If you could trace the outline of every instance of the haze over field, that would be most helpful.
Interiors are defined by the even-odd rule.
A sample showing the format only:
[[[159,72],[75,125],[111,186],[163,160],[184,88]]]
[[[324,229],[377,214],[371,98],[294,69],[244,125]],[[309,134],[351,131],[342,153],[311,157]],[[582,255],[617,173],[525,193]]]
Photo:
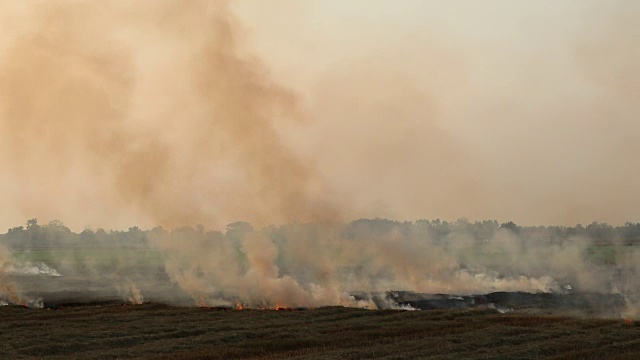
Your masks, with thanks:
[[[640,30],[638,1],[372,1],[272,1],[155,0],[94,2],[33,0],[0,4],[0,226],[9,230],[0,236],[0,305],[53,306],[70,302],[153,301],[184,305],[258,307],[345,305],[372,308],[404,308],[435,294],[465,306],[487,305],[488,299],[522,291],[561,304],[582,304],[585,315],[638,317],[639,309],[640,168],[636,166],[640,131]],[[521,227],[517,225],[591,224],[575,226]]]
[[[188,306],[228,306],[242,308],[316,307],[334,305],[384,309],[416,309],[484,307],[490,306],[507,311],[512,308],[537,308],[576,315],[637,318],[640,314],[640,285],[636,276],[640,271],[640,224],[627,224],[621,228],[595,222],[586,227],[521,227],[511,223],[499,225],[496,221],[468,222],[464,218],[452,223],[440,221],[399,222],[380,219],[363,219],[344,224],[331,223],[294,224],[256,229],[244,222],[229,224],[224,232],[206,230],[202,227],[184,227],[170,231],[158,227],[148,231],[133,227],[126,231],[87,230],[75,234],[58,221],[42,225],[32,218],[25,226],[14,227],[0,237],[0,305],[19,304],[36,307],[83,303],[126,302],[137,304],[147,301]]]
[[[246,220],[257,226],[295,222],[320,222],[367,217],[511,220],[523,224],[588,224],[595,220],[618,224],[639,219],[640,169],[634,165],[638,152],[640,70],[640,29],[636,24],[640,9],[637,1],[387,1],[353,2],[331,1],[151,1],[94,3],[62,0],[5,2],[0,6],[0,195],[0,227],[12,227],[28,218],[59,219],[73,229],[163,225],[169,227],[200,224],[217,229],[235,220]]]

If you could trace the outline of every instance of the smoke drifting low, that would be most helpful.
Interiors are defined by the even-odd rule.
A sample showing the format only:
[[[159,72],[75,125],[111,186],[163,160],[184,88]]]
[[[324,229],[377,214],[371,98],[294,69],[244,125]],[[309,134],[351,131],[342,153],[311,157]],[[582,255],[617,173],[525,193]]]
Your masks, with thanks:
[[[186,227],[170,231],[161,228],[145,231],[135,228],[120,232],[88,231],[76,234],[57,221],[42,226],[31,220],[26,228],[17,227],[0,236],[0,240],[10,251],[1,247],[0,300],[9,303],[38,305],[115,300],[137,303],[151,301],[190,306],[223,306],[264,308],[339,305],[371,308],[402,307],[398,300],[389,297],[389,292],[398,290],[427,294],[471,295],[507,292],[614,295],[624,299],[622,309],[607,303],[593,304],[591,309],[569,309],[578,314],[637,317],[640,289],[635,278],[639,270],[637,246],[625,246],[622,239],[607,245],[584,234],[571,234],[564,228],[514,230],[491,221],[473,224],[463,220],[453,223],[436,221],[398,222],[380,219],[368,220],[363,219],[346,224],[297,224],[256,229],[246,222],[229,223],[225,232]],[[617,232],[633,237],[640,225],[630,225]]]

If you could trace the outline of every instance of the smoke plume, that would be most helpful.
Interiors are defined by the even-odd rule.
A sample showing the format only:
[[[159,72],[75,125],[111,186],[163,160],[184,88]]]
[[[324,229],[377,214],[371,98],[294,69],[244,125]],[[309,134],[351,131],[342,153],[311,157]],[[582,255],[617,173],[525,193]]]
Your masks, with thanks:
[[[218,228],[241,219],[260,225],[384,216],[397,219],[446,218],[495,219],[530,224],[570,224],[603,221],[617,224],[637,220],[637,169],[630,165],[639,149],[631,134],[638,133],[636,96],[638,88],[635,17],[640,9],[635,2],[568,1],[552,12],[545,1],[506,5],[498,1],[481,4],[406,1],[399,5],[376,1],[366,8],[332,0],[319,4],[278,1],[269,4],[198,0],[186,4],[172,0],[136,2],[114,1],[96,6],[69,0],[48,2],[32,1],[1,5],[0,21],[7,26],[0,36],[0,156],[4,171],[0,183],[6,197],[0,206],[6,228],[31,217],[62,219],[73,228],[125,228],[134,225],[175,227],[200,224]]]
[[[35,214],[73,218],[78,214],[85,225],[111,224],[114,209],[152,224],[172,227],[196,223],[220,226],[230,219],[244,218],[259,224],[280,223],[287,221],[336,220],[338,211],[328,203],[323,182],[313,162],[296,155],[281,138],[279,128],[301,119],[295,93],[273,81],[258,59],[242,53],[242,32],[224,1],[198,1],[187,4],[171,1],[141,3],[134,5],[118,2],[97,6],[68,1],[59,1],[22,8],[25,24],[7,42],[0,59],[1,93],[0,117],[2,156],[7,170],[21,186],[12,194],[23,211]]]
[[[375,305],[373,295],[392,290],[455,294],[515,291],[562,293],[568,289],[625,296],[631,316],[638,315],[637,250],[606,265],[585,259],[594,246],[585,236],[571,235],[559,242],[536,242],[495,224],[480,246],[466,224],[444,236],[422,231],[423,223],[343,222],[360,217],[501,219],[531,224],[563,224],[637,221],[640,171],[634,162],[640,149],[634,135],[638,133],[637,2],[568,1],[549,12],[550,3],[456,2],[373,2],[367,8],[337,1],[303,3],[151,0],[92,3],[69,0],[33,1],[0,4],[0,151],[1,225],[13,226],[25,218],[61,219],[80,234],[55,221],[43,226],[32,221],[3,235],[11,251],[0,248],[0,301],[24,305],[41,295],[105,299],[114,295],[135,304],[149,299],[182,304],[266,306]],[[48,259],[29,262],[31,248],[57,248]]]

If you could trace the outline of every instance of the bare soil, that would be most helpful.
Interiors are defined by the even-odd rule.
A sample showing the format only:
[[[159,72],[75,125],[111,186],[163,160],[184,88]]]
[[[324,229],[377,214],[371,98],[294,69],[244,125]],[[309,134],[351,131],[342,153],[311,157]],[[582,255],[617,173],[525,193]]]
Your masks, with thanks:
[[[134,358],[157,359],[415,359],[423,358],[444,359],[636,359],[640,351],[640,322],[617,319],[590,319],[553,315],[534,315],[526,311],[516,311],[504,314],[489,308],[434,310],[422,311],[370,310],[336,307],[290,310],[236,310],[225,308],[178,307],[149,303],[140,305],[97,304],[39,309],[10,306],[0,307],[0,359],[38,358],[71,359],[117,359]]]

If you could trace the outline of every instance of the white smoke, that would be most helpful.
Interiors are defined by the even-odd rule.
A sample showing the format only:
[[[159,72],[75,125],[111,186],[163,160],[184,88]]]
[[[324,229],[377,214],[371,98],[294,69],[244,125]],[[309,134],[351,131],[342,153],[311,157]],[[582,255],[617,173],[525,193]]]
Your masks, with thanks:
[[[7,274],[18,275],[42,275],[54,277],[58,277],[62,276],[56,269],[42,262],[38,263],[25,262],[23,263],[15,263],[10,265],[6,267],[5,271]]]

